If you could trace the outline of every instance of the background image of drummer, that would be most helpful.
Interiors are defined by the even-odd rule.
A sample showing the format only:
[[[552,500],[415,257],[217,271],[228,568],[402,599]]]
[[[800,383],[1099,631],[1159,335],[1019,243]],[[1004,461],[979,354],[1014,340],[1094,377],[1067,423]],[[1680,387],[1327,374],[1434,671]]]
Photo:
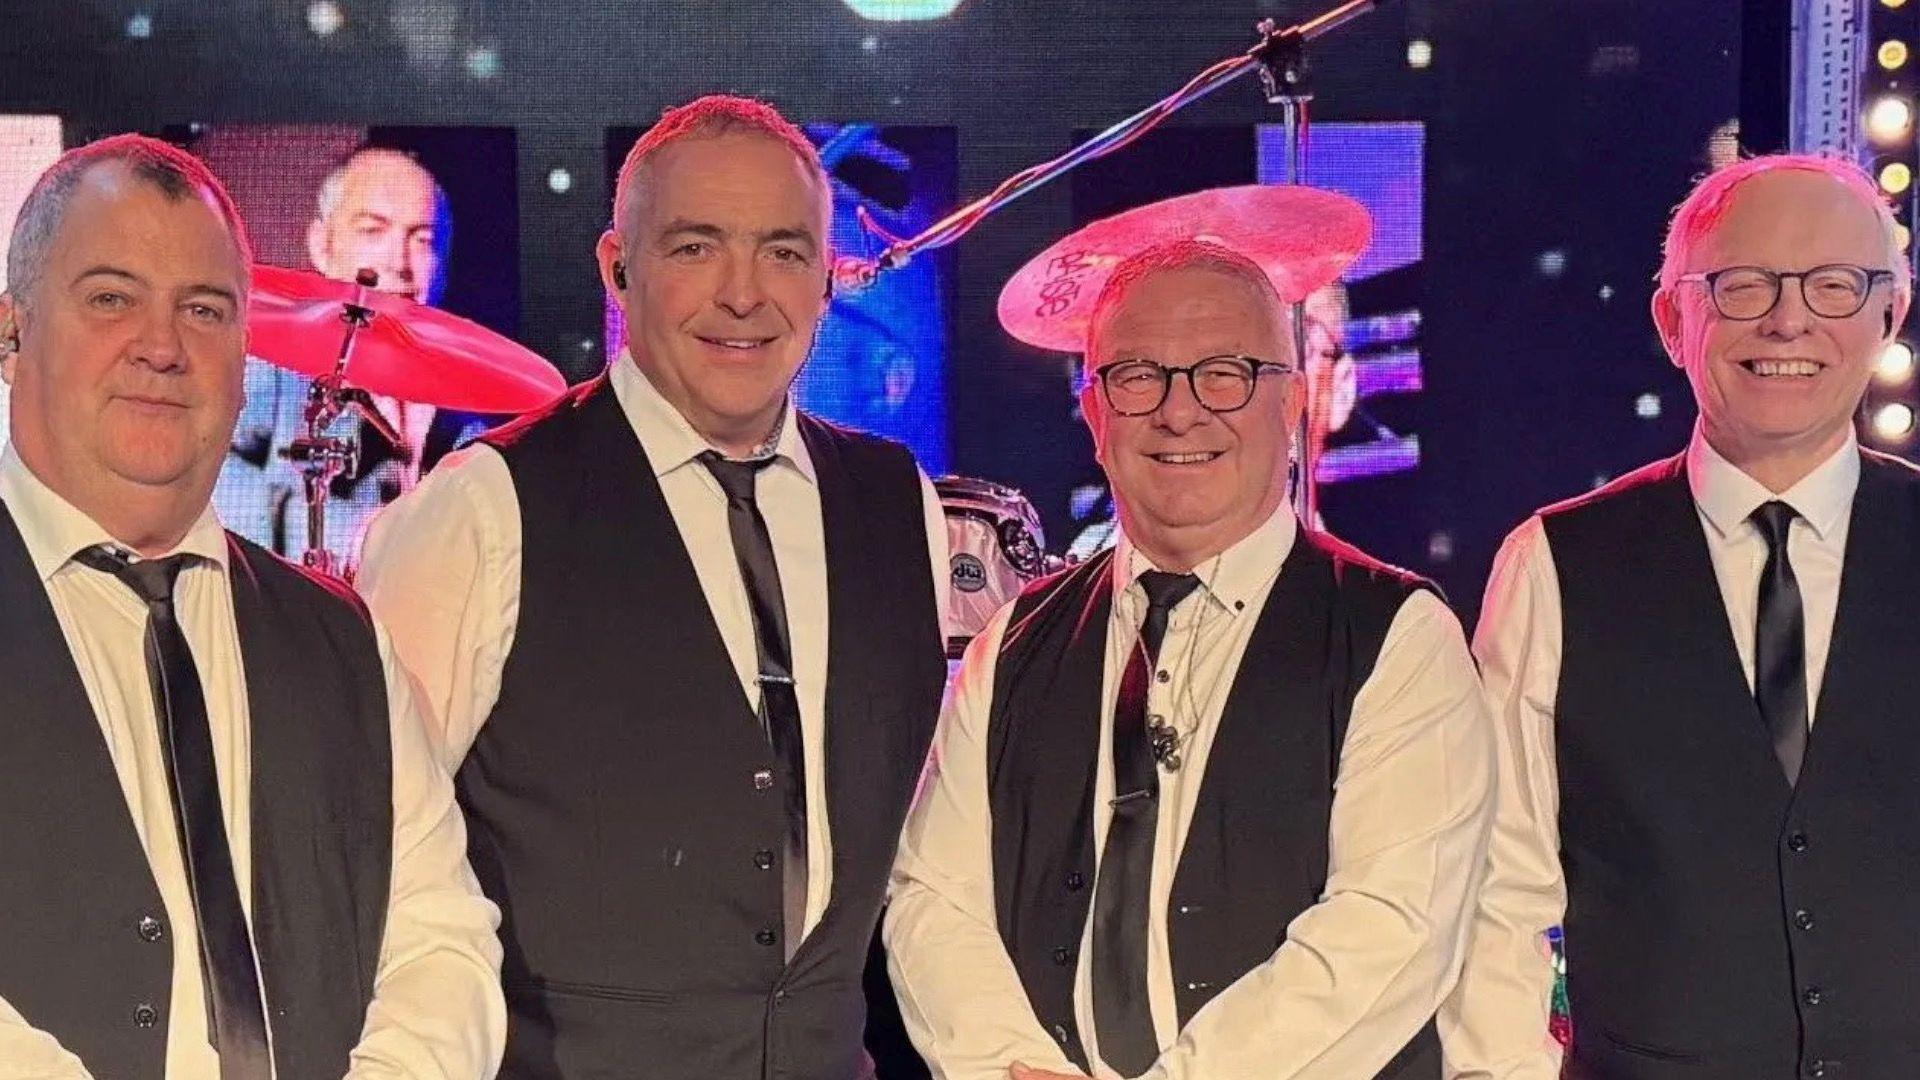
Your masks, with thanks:
[[[1392,538],[1369,535],[1371,523],[1400,521],[1404,515],[1372,512],[1374,507],[1405,499],[1420,460],[1422,245],[1424,187],[1424,125],[1411,122],[1358,123],[1318,122],[1311,125],[1304,181],[1311,186],[1347,195],[1364,205],[1373,221],[1372,240],[1337,282],[1315,291],[1304,303],[1310,412],[1299,436],[1314,443],[1321,520],[1315,523],[1371,550],[1398,550]],[[1068,550],[1072,558],[1083,558],[1114,542],[1113,508],[1103,477],[1091,464],[1085,481],[1075,486],[1070,502],[1075,534]],[[1257,183],[1284,183],[1285,149],[1281,127],[1263,124],[1254,131],[1252,173]],[[1141,204],[1215,185],[1204,180],[1138,196]],[[1087,217],[1106,217],[1122,208],[1108,206]]]
[[[61,123],[58,117],[30,115],[0,115],[0,293],[6,290],[5,264],[15,217],[30,188],[41,172],[57,158],[62,150]],[[9,426],[8,383],[11,373],[11,360],[6,358],[8,327],[0,324],[0,446],[7,441]]]
[[[824,419],[904,442],[929,476],[939,476],[949,468],[946,390],[951,250],[921,254],[904,267],[881,274],[868,289],[837,291],[818,331],[809,358],[794,381],[793,392],[801,407]],[[887,241],[869,235],[859,222],[862,211],[882,230],[897,236],[917,234],[957,204],[956,135],[949,127],[803,123],[833,182],[834,208],[830,231],[835,256],[875,256]],[[610,178],[644,128],[615,128],[608,131],[607,162]],[[625,338],[618,307],[607,304],[607,355],[616,355]]]
[[[452,311],[511,338],[518,323],[517,199],[513,134],[501,128],[374,128],[340,125],[237,125],[171,130],[167,136],[197,153],[227,183],[255,238],[259,261],[351,281],[360,267],[376,271],[379,290]],[[213,499],[224,525],[279,553],[297,557],[307,546],[302,479],[280,451],[302,433],[308,381],[250,356],[246,376],[247,398]],[[350,414],[336,422],[330,433],[358,438],[361,466],[334,481],[327,509],[326,547],[350,567],[357,563],[363,532],[379,509],[412,486],[440,457],[484,429],[490,418],[436,410],[431,404],[376,397],[376,405],[403,438],[396,448]]]

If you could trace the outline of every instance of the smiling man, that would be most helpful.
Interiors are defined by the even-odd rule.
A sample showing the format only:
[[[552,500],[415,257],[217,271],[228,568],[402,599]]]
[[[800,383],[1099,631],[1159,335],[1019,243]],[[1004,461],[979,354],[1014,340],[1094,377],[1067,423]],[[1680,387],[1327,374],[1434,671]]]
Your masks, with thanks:
[[[476,870],[503,912],[511,1028],[503,1077],[783,1077],[848,1080],[862,1068],[862,972],[903,819],[931,738],[944,672],[937,594],[946,572],[944,515],[905,448],[828,425],[794,409],[790,389],[828,301],[829,183],[807,138],[764,103],[715,96],[670,111],[635,145],[618,177],[613,226],[598,243],[602,280],[624,309],[632,344],[601,376],[449,461],[375,522],[360,582],[432,698],[469,821]]]
[[[1853,427],[1874,361],[1908,313],[1911,275],[1876,185],[1854,165],[1818,157],[1774,156],[1739,162],[1707,177],[1678,208],[1670,228],[1652,314],[1668,353],[1691,382],[1700,416],[1688,448],[1591,494],[1541,512],[1511,535],[1496,562],[1476,643],[1502,742],[1497,821],[1472,954],[1442,1023],[1453,1076],[1550,1080],[1561,1075],[1562,1049],[1546,1037],[1553,975],[1541,936],[1563,920],[1574,1035],[1567,1075],[1622,1080],[1727,1080],[1920,1076],[1920,1013],[1913,1008],[1912,980],[1920,970],[1920,753],[1908,687],[1920,662],[1920,472],[1857,445]]]
[[[1297,523],[1283,488],[1303,391],[1284,308],[1263,271],[1243,257],[1208,243],[1180,242],[1133,255],[1114,271],[1092,314],[1082,406],[1116,498],[1123,535],[1115,548],[1028,589],[976,638],[960,670],[937,748],[938,773],[908,824],[886,934],[902,1009],[916,1044],[944,1080],[1141,1076],[1162,1080],[1438,1078],[1440,1051],[1429,1021],[1456,973],[1490,810],[1492,736],[1459,624],[1428,585]]]
[[[0,649],[11,665],[0,699],[6,749],[0,764],[0,900],[13,936],[0,952],[0,1075],[51,1080],[119,1077],[320,1080],[409,1076],[492,1077],[505,1031],[494,915],[467,868],[461,818],[386,638],[351,594],[224,531],[208,500],[240,404],[250,258],[244,229],[225,190],[198,159],[143,136],[117,136],[68,152],[41,177],[15,223],[0,324],[17,328],[13,441],[0,456]]]

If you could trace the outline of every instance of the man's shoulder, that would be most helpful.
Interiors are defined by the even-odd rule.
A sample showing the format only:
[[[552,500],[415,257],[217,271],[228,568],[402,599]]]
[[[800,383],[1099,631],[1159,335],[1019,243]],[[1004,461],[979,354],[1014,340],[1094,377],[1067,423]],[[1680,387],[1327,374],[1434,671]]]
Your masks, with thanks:
[[[604,373],[570,387],[547,404],[516,417],[483,434],[474,440],[474,444],[489,446],[504,453],[551,436],[566,426],[563,421],[579,414],[608,384],[608,375]]]
[[[1377,558],[1346,541],[1325,531],[1302,528],[1297,539],[1306,549],[1329,562],[1336,582],[1342,585],[1370,585],[1405,591],[1437,588],[1430,580],[1412,571]]]
[[[797,416],[800,428],[810,450],[826,448],[847,454],[867,456],[896,462],[913,460],[911,452],[904,444],[894,439],[836,422],[800,409]]]
[[[1544,523],[1551,525],[1603,513],[1611,509],[1634,506],[1661,491],[1665,485],[1685,482],[1685,455],[1680,454],[1650,462],[1588,492],[1543,507],[1535,513]]]
[[[246,582],[264,591],[271,590],[305,603],[315,604],[322,610],[351,615],[371,626],[371,614],[365,602],[346,581],[275,554],[240,535],[229,531],[227,537],[230,567],[238,580]]]

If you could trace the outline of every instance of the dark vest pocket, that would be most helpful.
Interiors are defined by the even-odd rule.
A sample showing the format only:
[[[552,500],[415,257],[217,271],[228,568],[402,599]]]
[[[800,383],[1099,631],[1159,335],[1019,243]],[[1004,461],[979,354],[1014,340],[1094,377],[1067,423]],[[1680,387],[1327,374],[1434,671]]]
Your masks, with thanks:
[[[674,1003],[676,996],[664,991],[602,985],[531,977],[525,980],[515,980],[505,988],[509,996],[545,995],[558,997],[652,1005],[668,1005]]]

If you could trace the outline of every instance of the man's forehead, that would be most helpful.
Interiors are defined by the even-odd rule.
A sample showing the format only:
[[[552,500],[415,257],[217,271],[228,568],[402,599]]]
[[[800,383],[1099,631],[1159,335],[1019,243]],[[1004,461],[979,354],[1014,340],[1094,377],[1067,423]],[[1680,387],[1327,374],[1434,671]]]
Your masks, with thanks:
[[[77,257],[89,257],[78,248],[114,247],[140,253],[191,251],[201,243],[215,243],[225,255],[238,255],[234,238],[211,193],[198,188],[175,198],[119,163],[107,163],[89,170],[77,184],[54,239],[54,251]]]
[[[1103,312],[1094,330],[1099,353],[1106,354],[1133,344],[1184,345],[1204,346],[1211,342],[1274,338],[1282,333],[1276,301],[1255,284],[1228,273],[1200,268],[1181,268],[1154,273],[1134,283]]]
[[[430,210],[434,191],[434,179],[424,168],[402,154],[364,155],[350,163],[343,175],[343,204],[351,209],[354,205],[378,202],[393,204],[413,204]]]
[[[1785,169],[1754,176],[1728,191],[1724,208],[1698,244],[1704,254],[1717,257],[1775,248],[1800,248],[1809,258],[1844,257],[1876,262],[1884,257],[1886,239],[1881,215],[1838,179],[1819,172]]]
[[[761,221],[762,226],[804,225],[814,231],[831,216],[831,194],[821,189],[818,178],[793,149],[771,137],[749,132],[689,136],[662,147],[640,166],[635,176],[641,211],[661,223],[678,219],[695,219],[711,225],[787,216],[793,221]]]

